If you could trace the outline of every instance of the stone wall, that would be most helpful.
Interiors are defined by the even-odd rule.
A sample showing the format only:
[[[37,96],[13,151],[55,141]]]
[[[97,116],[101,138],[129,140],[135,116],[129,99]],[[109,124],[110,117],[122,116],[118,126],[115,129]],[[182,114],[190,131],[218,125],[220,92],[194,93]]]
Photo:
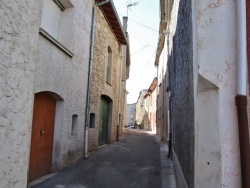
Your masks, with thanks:
[[[97,150],[98,144],[98,131],[100,119],[100,104],[101,96],[104,95],[108,96],[112,101],[112,117],[110,131],[109,136],[110,134],[109,142],[113,142],[116,140],[118,120],[119,110],[119,104],[120,84],[121,62],[121,47],[116,39],[114,34],[111,29],[103,14],[99,8],[97,8],[96,27],[95,31],[94,54],[92,70],[91,90],[90,101],[90,113],[95,113],[95,128],[90,128],[89,133],[89,151]],[[106,82],[106,71],[108,52],[108,46],[110,46],[112,51],[112,68],[111,85]]]

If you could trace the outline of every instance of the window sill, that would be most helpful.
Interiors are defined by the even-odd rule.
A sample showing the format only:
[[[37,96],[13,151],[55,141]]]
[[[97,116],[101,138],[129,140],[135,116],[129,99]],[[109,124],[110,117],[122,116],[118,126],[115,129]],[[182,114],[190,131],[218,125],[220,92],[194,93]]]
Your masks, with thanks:
[[[55,45],[61,50],[65,53],[70,57],[73,58],[74,54],[69,50],[65,47],[59,42],[55,39],[48,33],[42,28],[40,26],[39,31],[39,33],[42,35]]]

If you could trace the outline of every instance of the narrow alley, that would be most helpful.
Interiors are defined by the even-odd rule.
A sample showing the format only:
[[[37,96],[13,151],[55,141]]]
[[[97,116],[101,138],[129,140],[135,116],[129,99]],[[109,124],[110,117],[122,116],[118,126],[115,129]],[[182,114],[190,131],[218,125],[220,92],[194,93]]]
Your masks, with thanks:
[[[132,129],[127,129],[124,136],[121,137],[118,142],[108,145],[101,146],[98,151],[89,156],[88,160],[81,160],[74,166],[60,172],[53,177],[48,179],[41,183],[30,187],[39,188],[96,188],[103,187],[101,188],[110,187],[108,188],[117,187],[131,188],[152,187],[157,188],[161,187],[161,170],[160,149],[160,145],[158,144],[157,137],[149,132],[143,131],[139,131]]]
[[[0,0],[0,167],[0,188],[229,188],[250,188],[250,0],[88,0]]]

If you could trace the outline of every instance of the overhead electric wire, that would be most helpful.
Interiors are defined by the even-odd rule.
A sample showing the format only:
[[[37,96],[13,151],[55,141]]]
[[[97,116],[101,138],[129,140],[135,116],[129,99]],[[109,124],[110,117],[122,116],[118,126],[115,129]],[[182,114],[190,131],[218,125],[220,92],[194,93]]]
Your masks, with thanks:
[[[135,21],[128,18],[129,20],[142,26],[149,29],[154,31],[159,32],[159,30],[154,29],[139,23]]]
[[[153,57],[156,53],[158,49],[158,48],[162,43],[164,40],[162,40],[157,46],[157,47],[155,51],[152,55],[147,63],[143,68],[141,72],[138,74],[137,78],[141,77],[140,76],[148,65]]]
[[[159,30],[154,29],[144,25],[140,23],[129,18],[127,19],[133,22],[146,28],[154,31],[159,32]],[[123,15],[119,13],[118,12],[119,15],[123,16],[125,15]]]
[[[146,45],[139,50],[135,52],[130,54],[131,55],[137,54],[138,53],[147,47],[151,46],[147,44],[148,45]]]

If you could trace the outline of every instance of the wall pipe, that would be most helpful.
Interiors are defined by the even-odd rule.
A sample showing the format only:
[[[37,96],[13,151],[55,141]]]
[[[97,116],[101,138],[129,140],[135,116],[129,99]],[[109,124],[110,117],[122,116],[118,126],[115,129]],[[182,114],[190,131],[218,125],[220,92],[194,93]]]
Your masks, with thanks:
[[[95,4],[93,8],[92,19],[91,35],[90,48],[89,60],[88,73],[88,82],[87,89],[86,106],[85,123],[85,138],[84,145],[85,143],[84,156],[86,160],[88,157],[88,140],[89,124],[89,120],[90,112],[89,114],[90,108],[90,98],[91,80],[92,71],[93,57],[94,44],[95,34],[96,14],[96,7],[101,6],[109,2],[109,0],[106,0],[100,3]]]
[[[238,122],[239,133],[240,153],[241,166],[242,188],[250,188],[250,160],[249,139],[248,123],[247,104],[247,75],[247,47],[246,43],[247,39],[246,32],[246,0],[238,0],[237,3],[237,63],[236,67],[237,75],[236,85],[237,83],[236,90],[237,94],[235,98],[237,108]]]

